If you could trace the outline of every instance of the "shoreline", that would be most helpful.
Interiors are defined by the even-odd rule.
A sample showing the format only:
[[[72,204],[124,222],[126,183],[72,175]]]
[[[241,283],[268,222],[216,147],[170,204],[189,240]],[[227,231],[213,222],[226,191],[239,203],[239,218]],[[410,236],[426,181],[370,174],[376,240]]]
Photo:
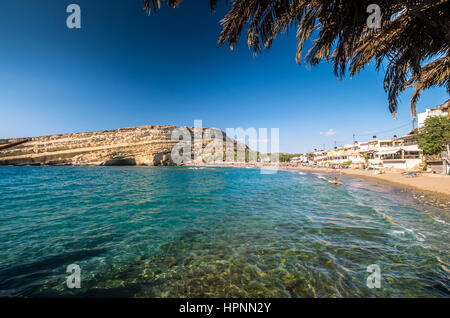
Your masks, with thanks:
[[[296,167],[279,165],[278,170],[288,170],[305,171],[315,173],[323,173],[333,175],[338,175],[358,178],[363,180],[393,187],[417,194],[422,201],[425,198],[429,203],[438,207],[450,210],[450,176],[435,174],[426,174],[415,177],[409,177],[399,172],[394,172],[390,171],[383,174],[375,175],[372,171],[368,171],[355,169],[340,169],[336,170],[327,168],[315,167]],[[194,164],[185,166],[196,167],[202,166],[209,167],[224,167],[247,168],[252,168],[259,169],[263,167],[259,164],[245,164]],[[269,165],[264,168],[270,168]]]
[[[416,177],[409,177],[398,172],[390,172],[379,175],[375,175],[368,171],[352,169],[340,169],[336,171],[331,169],[321,168],[299,167],[283,167],[282,170],[296,170],[320,173],[325,173],[335,175],[343,175],[357,178],[382,185],[386,185],[412,192],[421,196],[421,198],[425,197],[432,198],[432,201],[440,201],[439,208],[450,208],[450,177],[443,175],[424,175]]]

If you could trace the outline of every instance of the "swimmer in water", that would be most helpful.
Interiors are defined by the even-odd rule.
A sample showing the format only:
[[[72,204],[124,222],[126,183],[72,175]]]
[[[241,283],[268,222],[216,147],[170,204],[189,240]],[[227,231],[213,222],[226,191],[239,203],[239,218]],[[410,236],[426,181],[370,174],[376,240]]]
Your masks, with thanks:
[[[338,185],[338,181],[337,177],[334,177],[333,179],[333,183],[336,185]]]

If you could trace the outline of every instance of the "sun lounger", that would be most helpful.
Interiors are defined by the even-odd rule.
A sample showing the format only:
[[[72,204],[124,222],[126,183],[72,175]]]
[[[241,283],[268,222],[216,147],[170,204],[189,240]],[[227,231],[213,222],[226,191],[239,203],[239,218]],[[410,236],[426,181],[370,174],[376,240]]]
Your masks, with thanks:
[[[408,177],[417,177],[421,174],[420,173],[413,171],[410,172],[405,175]]]

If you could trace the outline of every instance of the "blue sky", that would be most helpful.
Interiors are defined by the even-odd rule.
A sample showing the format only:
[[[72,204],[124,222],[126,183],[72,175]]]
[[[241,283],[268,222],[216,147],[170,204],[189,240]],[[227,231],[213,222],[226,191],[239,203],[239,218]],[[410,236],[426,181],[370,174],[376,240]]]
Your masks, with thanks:
[[[361,141],[375,134],[381,137],[390,137],[394,134],[400,135],[410,128],[409,92],[402,95],[397,120],[393,119],[388,110],[386,95],[382,87],[383,74],[368,68],[354,78],[340,81],[333,75],[331,65],[325,64],[310,68],[295,63],[296,40],[294,30],[278,38],[271,49],[254,58],[243,40],[232,53],[226,46],[218,48],[217,41],[220,30],[219,20],[224,16],[227,7],[223,3],[212,16],[207,1],[184,0],[178,9],[164,7],[159,13],[148,16],[142,10],[141,0],[128,0],[14,1],[0,2],[0,114],[0,138],[6,138],[109,129],[150,124],[193,125],[194,119],[202,119],[204,126],[224,128],[280,128],[280,150],[284,152],[304,152],[325,146],[330,147],[351,142],[353,133]],[[449,97],[442,87],[424,93],[418,105],[418,111],[440,104]],[[76,30],[66,28],[66,7],[72,3],[80,4],[82,12],[82,29]]]

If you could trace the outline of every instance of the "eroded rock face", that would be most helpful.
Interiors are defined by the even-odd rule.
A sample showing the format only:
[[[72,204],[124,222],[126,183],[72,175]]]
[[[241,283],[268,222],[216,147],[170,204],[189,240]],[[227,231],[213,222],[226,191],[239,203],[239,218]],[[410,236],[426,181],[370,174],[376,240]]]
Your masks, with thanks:
[[[149,126],[143,126],[101,131],[54,135],[49,136],[0,140],[0,165],[121,165],[173,165],[171,158],[171,150],[178,140],[171,140],[172,133],[176,126]],[[187,128],[191,133],[193,128]]]

